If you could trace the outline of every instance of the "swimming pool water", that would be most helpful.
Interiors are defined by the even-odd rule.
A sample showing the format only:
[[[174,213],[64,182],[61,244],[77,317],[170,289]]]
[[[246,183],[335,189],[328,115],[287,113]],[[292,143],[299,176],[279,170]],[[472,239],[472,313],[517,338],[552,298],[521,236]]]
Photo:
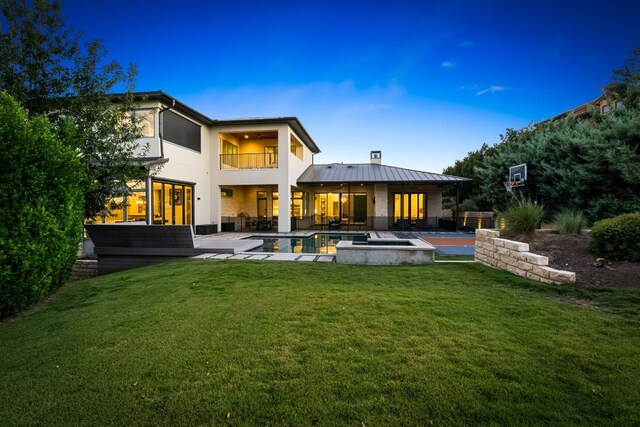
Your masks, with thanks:
[[[342,240],[359,241],[367,241],[368,234],[323,234],[319,233],[312,236],[304,238],[271,238],[251,237],[254,239],[260,239],[264,241],[263,245],[250,251],[253,252],[269,252],[292,253],[310,253],[333,254],[337,253],[335,247],[338,242]]]

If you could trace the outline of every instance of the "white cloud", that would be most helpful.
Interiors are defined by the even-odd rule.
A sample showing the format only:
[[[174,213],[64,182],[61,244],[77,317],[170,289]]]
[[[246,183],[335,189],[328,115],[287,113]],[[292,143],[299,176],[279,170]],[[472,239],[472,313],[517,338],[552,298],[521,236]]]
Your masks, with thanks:
[[[446,61],[442,63],[441,64],[441,68],[444,69],[452,69],[456,67],[456,64],[451,61]]]
[[[288,84],[250,85],[232,88],[214,87],[198,93],[187,95],[176,95],[180,99],[211,117],[222,119],[245,117],[272,117],[310,115],[323,111],[349,116],[367,114],[394,108],[406,94],[405,88],[395,80],[390,80],[385,84],[361,88],[353,81],[348,80],[340,82],[325,82],[319,81],[296,85]]]
[[[469,48],[475,46],[475,42],[470,40],[465,40],[459,43],[459,47],[464,48]]]
[[[508,116],[487,110],[418,96],[407,90],[399,80],[391,80],[375,85],[360,85],[352,79],[338,82],[316,81],[300,84],[271,84],[234,87],[214,87],[195,93],[178,93],[169,89],[171,94],[186,104],[214,119],[297,116],[322,151],[314,157],[316,164],[337,162],[354,163],[365,163],[369,161],[369,151],[375,149],[383,150],[383,163],[406,168],[439,172],[486,141],[496,141],[500,132],[507,128],[520,128],[528,123],[528,119]],[[473,87],[467,86],[470,95],[488,85]],[[415,150],[416,143],[429,145],[429,150]]]
[[[480,96],[489,93],[495,93],[503,91],[509,90],[509,88],[502,86],[497,85],[493,85],[489,87],[480,91],[476,92],[476,95]]]

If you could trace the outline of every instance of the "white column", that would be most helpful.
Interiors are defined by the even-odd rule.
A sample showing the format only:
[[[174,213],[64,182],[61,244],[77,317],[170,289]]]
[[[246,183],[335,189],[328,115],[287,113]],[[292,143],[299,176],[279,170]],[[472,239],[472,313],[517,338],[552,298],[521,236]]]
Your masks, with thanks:
[[[388,191],[388,184],[374,184],[375,204],[375,209],[374,228],[377,230],[386,230],[388,227],[388,217],[393,215],[389,212]]]
[[[278,224],[278,232],[291,232],[291,186],[288,182],[286,183],[279,183],[278,186],[279,209]]]
[[[291,210],[290,206],[291,202],[291,185],[298,177],[291,177],[289,169],[290,135],[288,126],[280,126],[278,130],[278,189],[279,205],[278,232],[291,232]]]

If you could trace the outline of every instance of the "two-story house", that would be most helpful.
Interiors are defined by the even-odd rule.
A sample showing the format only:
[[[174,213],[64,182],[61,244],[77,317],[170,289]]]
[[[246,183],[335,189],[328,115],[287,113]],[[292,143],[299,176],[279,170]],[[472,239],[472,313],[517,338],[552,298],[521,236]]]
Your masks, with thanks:
[[[397,228],[431,228],[442,215],[442,186],[458,185],[468,179],[383,165],[380,151],[372,151],[370,162],[361,164],[315,164],[313,156],[321,151],[298,119],[293,117],[217,120],[209,118],[161,91],[138,94],[141,108],[135,112],[142,122],[143,137],[140,141],[140,157],[153,171],[146,182],[133,188],[133,195],[126,200],[124,209],[108,213],[103,222],[120,222],[143,221],[149,224],[219,224],[222,230],[257,229],[287,232],[294,228],[309,229],[321,227],[354,227],[383,230]]]

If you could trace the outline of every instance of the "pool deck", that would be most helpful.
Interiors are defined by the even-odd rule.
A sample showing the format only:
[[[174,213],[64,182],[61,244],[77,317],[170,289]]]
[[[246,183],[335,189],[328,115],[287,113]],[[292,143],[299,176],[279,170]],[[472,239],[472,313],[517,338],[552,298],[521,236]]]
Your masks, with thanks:
[[[305,230],[286,233],[249,233],[227,232],[195,237],[196,245],[200,248],[212,249],[211,251],[194,257],[194,259],[215,260],[231,259],[237,260],[281,261],[302,262],[335,262],[335,254],[287,253],[262,253],[249,251],[262,245],[260,238],[300,238],[309,237],[319,233],[324,234],[368,234],[375,238],[384,239],[403,239],[410,238],[423,240],[435,246],[437,255],[473,255],[475,248],[475,234],[467,233],[404,232],[392,231],[375,231],[339,232],[313,231]],[[462,262],[460,261],[446,261],[450,262]]]

